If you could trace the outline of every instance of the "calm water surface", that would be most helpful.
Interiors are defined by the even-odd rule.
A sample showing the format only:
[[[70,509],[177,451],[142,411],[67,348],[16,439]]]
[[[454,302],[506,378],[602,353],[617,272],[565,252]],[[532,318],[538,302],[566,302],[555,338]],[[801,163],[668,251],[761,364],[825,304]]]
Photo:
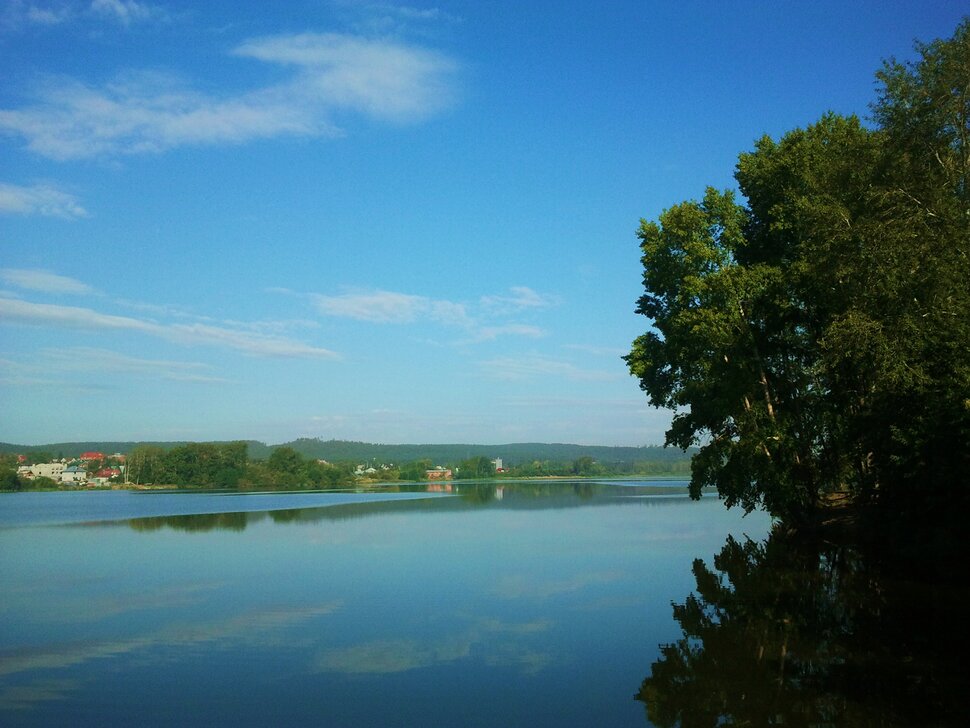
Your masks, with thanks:
[[[771,525],[763,513],[743,517],[711,496],[695,503],[680,495],[684,484],[594,484],[586,483],[464,485],[450,492],[266,494],[38,493],[0,495],[0,725],[249,725],[304,724],[343,726],[645,726],[644,705],[633,699],[664,645],[683,637],[670,607],[696,588],[691,562],[717,554],[730,534],[762,539]]]

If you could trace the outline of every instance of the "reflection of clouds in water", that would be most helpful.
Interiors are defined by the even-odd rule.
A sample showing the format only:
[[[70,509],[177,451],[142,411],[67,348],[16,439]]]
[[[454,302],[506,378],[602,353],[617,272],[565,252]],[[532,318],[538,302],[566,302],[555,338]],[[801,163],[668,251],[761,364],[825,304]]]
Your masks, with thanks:
[[[62,619],[60,605],[67,594],[83,591],[87,589],[102,589],[108,581],[106,577],[100,576],[81,575],[65,570],[48,579],[4,584],[3,598],[0,602],[0,616],[9,613],[17,614],[26,613],[35,618],[47,608],[59,610],[56,619]],[[0,546],[0,551],[5,557],[9,553],[7,544],[3,542]]]
[[[0,709],[20,711],[28,709],[39,703],[66,699],[79,690],[82,685],[80,681],[72,680],[55,680],[45,679],[23,685],[7,686],[0,689]]]
[[[266,632],[334,612],[342,605],[335,601],[319,605],[296,608],[279,608],[265,610],[211,623],[182,625],[174,624],[152,634],[128,639],[80,642],[49,649],[19,650],[15,653],[0,654],[0,675],[11,675],[31,670],[67,668],[97,659],[114,657],[158,647],[186,647],[220,641],[233,641],[237,643],[265,643],[272,640]]]
[[[550,628],[553,623],[549,620],[541,619],[530,622],[520,623],[506,623],[496,619],[484,619],[479,622],[482,629],[492,632],[498,632],[510,634],[530,634],[544,631]]]
[[[318,656],[315,665],[318,671],[328,671],[350,673],[377,673],[381,674],[403,672],[442,663],[454,661],[469,656],[473,642],[455,638],[426,645],[413,640],[396,640],[376,641],[348,647],[328,650]]]
[[[590,612],[614,609],[621,609],[634,607],[638,608],[642,607],[644,608],[649,604],[649,600],[642,596],[618,596],[612,597],[605,597],[596,599],[585,604],[578,605],[573,609],[583,612]]]
[[[165,609],[196,604],[203,601],[205,594],[223,588],[227,582],[221,581],[173,585],[156,589],[122,593],[113,593],[91,597],[84,591],[89,584],[97,584],[101,590],[108,590],[107,580],[88,580],[73,589],[64,589],[65,580],[53,580],[42,585],[32,586],[22,585],[6,594],[3,606],[0,606],[0,615],[6,612],[28,613],[32,620],[40,622],[51,621],[61,624],[94,621],[142,610]]]
[[[580,591],[590,586],[619,581],[626,575],[618,571],[607,571],[573,575],[567,579],[538,581],[528,574],[514,574],[502,576],[492,591],[496,596],[507,599],[545,599],[551,597]]]
[[[524,648],[512,643],[504,643],[495,646],[495,651],[485,656],[485,663],[492,667],[517,667],[524,675],[536,675],[553,662],[552,655]]]
[[[483,659],[487,665],[518,667],[526,674],[535,674],[553,661],[552,656],[524,648],[511,641],[496,641],[496,635],[522,636],[545,631],[552,623],[545,620],[522,623],[506,623],[496,619],[483,619],[463,633],[429,643],[410,639],[378,640],[341,648],[328,649],[319,654],[313,664],[314,671],[356,674],[389,674],[429,667],[470,657],[475,649],[484,652]]]
[[[143,593],[115,594],[93,599],[84,597],[73,600],[66,600],[64,606],[68,607],[71,620],[93,620],[141,610],[166,609],[200,603],[204,598],[205,594],[222,588],[227,582],[212,582],[178,585],[157,589]],[[63,621],[63,616],[55,615],[59,621]]]

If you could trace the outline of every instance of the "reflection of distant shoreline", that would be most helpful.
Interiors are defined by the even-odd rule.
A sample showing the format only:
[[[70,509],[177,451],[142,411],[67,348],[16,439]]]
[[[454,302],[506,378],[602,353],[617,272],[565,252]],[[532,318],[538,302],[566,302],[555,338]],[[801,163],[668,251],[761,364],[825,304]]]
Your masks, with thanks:
[[[648,486],[609,484],[590,480],[580,481],[572,478],[569,484],[560,480],[555,483],[533,481],[527,482],[489,481],[422,484],[414,486],[395,486],[396,492],[375,500],[364,499],[349,503],[320,504],[298,508],[269,508],[258,510],[195,514],[181,514],[141,517],[115,522],[127,525],[136,531],[149,532],[164,528],[192,532],[216,530],[242,530],[256,522],[270,520],[276,523],[307,523],[345,520],[417,512],[451,512],[489,508],[512,510],[549,510],[612,505],[672,504],[688,499],[685,486]],[[279,495],[280,501],[285,501],[287,495]]]

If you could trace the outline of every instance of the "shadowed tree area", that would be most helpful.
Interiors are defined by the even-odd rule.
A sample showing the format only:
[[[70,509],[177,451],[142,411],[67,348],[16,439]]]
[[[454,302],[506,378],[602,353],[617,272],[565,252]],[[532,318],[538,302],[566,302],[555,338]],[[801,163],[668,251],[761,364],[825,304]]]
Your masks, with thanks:
[[[793,525],[810,522],[830,492],[849,493],[858,504],[879,506],[882,515],[930,522],[969,505],[965,484],[970,476],[970,189],[970,21],[963,21],[951,39],[916,46],[921,59],[909,65],[888,61],[877,75],[880,89],[870,128],[855,118],[828,114],[809,127],[792,131],[777,140],[765,137],[739,159],[736,174],[743,204],[729,191],[707,190],[703,200],[680,203],[639,227],[645,290],[636,310],[652,320],[652,328],[635,341],[626,361],[653,405],[677,410],[665,442],[680,447],[701,446],[692,463],[692,494],[715,485],[729,506],[762,507]]]

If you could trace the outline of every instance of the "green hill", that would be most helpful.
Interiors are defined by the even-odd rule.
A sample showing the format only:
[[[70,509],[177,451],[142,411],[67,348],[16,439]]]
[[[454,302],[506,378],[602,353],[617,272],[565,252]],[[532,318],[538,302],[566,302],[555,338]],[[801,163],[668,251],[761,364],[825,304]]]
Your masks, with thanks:
[[[670,464],[688,462],[692,453],[658,446],[626,447],[596,446],[555,443],[515,443],[496,445],[464,444],[377,444],[351,441],[303,438],[273,446],[257,441],[247,441],[249,458],[255,460],[266,459],[276,447],[289,446],[305,457],[337,462],[398,464],[428,459],[436,464],[449,465],[475,457],[501,458],[506,466],[537,462],[567,463],[582,457],[590,457],[599,463],[617,465],[647,462]],[[86,451],[98,451],[108,454],[129,452],[138,445],[154,445],[166,450],[185,445],[187,441],[156,442],[109,441],[65,442],[31,446],[0,443],[0,453],[48,452],[55,457],[75,457]]]
[[[166,451],[181,446],[188,444],[188,441],[90,441],[88,442],[62,442],[39,445],[20,445],[8,443],[0,443],[0,454],[8,453],[21,454],[40,452],[46,452],[57,458],[63,457],[68,458],[78,457],[83,452],[101,452],[109,455],[116,453],[126,454],[138,445],[150,445],[159,447]],[[246,441],[248,446],[248,456],[253,459],[263,459],[271,453],[272,448],[259,441]]]
[[[591,457],[598,462],[615,464],[647,461],[665,463],[683,462],[689,460],[691,454],[675,449],[656,446],[629,447],[595,446],[555,443],[517,443],[494,445],[464,444],[411,444],[389,445],[337,440],[324,440],[303,438],[285,444],[305,456],[336,462],[357,462],[402,463],[431,458],[436,464],[454,463],[474,457],[501,458],[507,466],[536,461],[569,462],[582,457]]]

